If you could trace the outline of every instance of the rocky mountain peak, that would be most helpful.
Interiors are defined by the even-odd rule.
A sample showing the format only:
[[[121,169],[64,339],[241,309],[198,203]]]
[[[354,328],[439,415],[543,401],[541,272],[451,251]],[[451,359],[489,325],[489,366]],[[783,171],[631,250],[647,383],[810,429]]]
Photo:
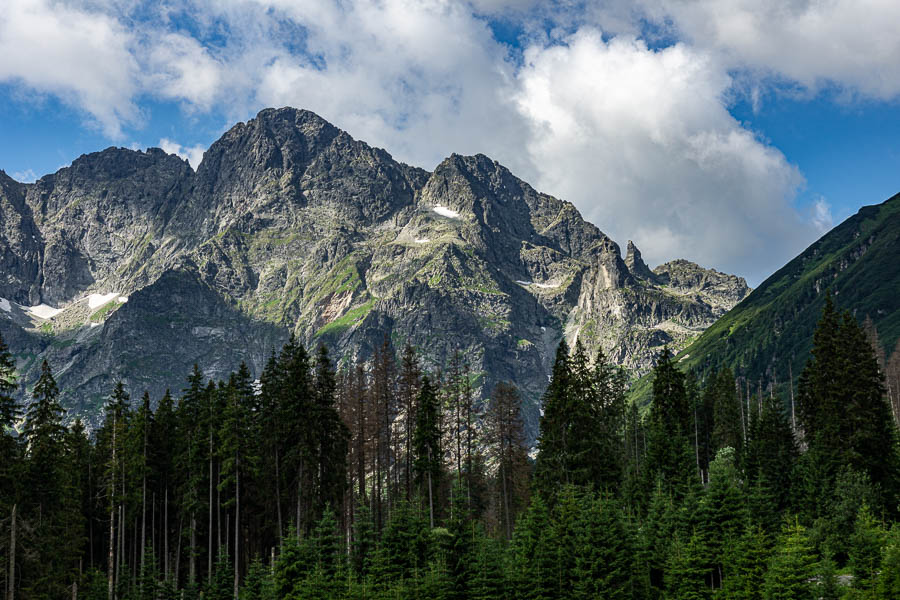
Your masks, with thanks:
[[[645,371],[663,344],[677,346],[713,321],[708,298],[731,284],[715,275],[691,279],[693,270],[668,263],[667,288],[653,280],[632,243],[624,260],[616,243],[583,217],[571,203],[538,192],[487,155],[450,155],[432,173],[396,162],[387,152],[357,140],[308,110],[265,109],[252,119],[234,126],[209,148],[195,173],[185,161],[154,148],[142,153],[116,147],[79,158],[72,166],[25,186],[0,175],[0,297],[10,301],[13,318],[0,314],[0,333],[16,343],[25,383],[33,381],[42,357],[61,370],[60,386],[85,416],[103,400],[115,378],[147,388],[156,398],[199,361],[216,377],[246,361],[258,374],[271,349],[292,333],[307,344],[327,343],[338,357],[368,359],[385,338],[418,346],[428,367],[440,369],[456,350],[467,355],[486,395],[501,379],[517,382],[526,400],[526,419],[535,432],[538,400],[543,392],[559,340],[579,340],[639,373]]]
[[[655,280],[655,276],[642,259],[640,250],[629,240],[627,244],[627,252],[624,261],[629,271],[636,277],[649,281]]]

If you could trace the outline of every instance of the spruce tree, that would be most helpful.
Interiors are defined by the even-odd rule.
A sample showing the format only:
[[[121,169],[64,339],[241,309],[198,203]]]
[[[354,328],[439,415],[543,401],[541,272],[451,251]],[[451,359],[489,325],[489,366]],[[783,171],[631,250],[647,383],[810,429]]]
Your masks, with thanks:
[[[794,600],[811,598],[813,594],[811,580],[815,570],[815,557],[805,528],[796,521],[786,524],[769,564],[763,589],[765,600]]]
[[[771,554],[771,543],[767,531],[759,525],[749,525],[744,530],[740,539],[725,547],[724,576],[722,595],[730,600],[761,600],[763,596],[763,591],[767,569]]]
[[[557,597],[558,586],[556,582],[558,553],[554,541],[554,536],[550,535],[550,521],[548,509],[540,495],[534,495],[529,507],[523,514],[515,530],[511,546],[512,559],[510,577],[515,597],[524,600],[550,600]]]
[[[0,335],[0,491],[0,503],[7,498],[5,493],[11,490],[13,482],[13,473],[12,468],[15,463],[16,447],[16,439],[13,434],[15,425],[21,415],[21,411],[18,401],[15,397],[17,386],[15,361]]]
[[[475,537],[476,541],[473,552],[472,579],[470,584],[468,597],[474,600],[501,600],[507,597],[507,583],[503,560],[503,546],[500,542],[485,535],[483,531],[479,529]]]
[[[653,396],[648,420],[647,443],[647,453],[645,459],[644,476],[648,482],[656,482],[658,478],[667,489],[675,493],[680,497],[686,490],[690,483],[698,480],[695,476],[695,462],[691,448],[689,433],[693,434],[691,410],[685,386],[685,376],[677,367],[669,350],[665,347],[653,371]]]
[[[887,536],[881,560],[876,587],[876,591],[878,599],[900,598],[900,524],[894,522]]]
[[[420,497],[424,499],[428,508],[430,526],[434,528],[436,496],[441,474],[440,431],[438,424],[439,410],[436,390],[428,376],[424,376],[417,401],[416,414],[416,425],[413,438],[414,460],[413,466],[416,484]]]
[[[540,421],[540,434],[538,440],[538,454],[535,467],[534,481],[535,489],[546,498],[552,498],[557,490],[560,483],[571,483],[572,474],[569,472],[566,442],[570,434],[571,421],[569,416],[572,412],[570,404],[570,392],[572,376],[568,347],[563,339],[557,349],[549,385],[542,398],[543,414]]]
[[[853,587],[864,592],[870,591],[875,587],[881,562],[882,550],[885,540],[885,533],[881,527],[876,521],[869,507],[863,503],[859,510],[849,545],[849,562],[853,575]]]
[[[611,600],[629,600],[635,596],[635,574],[637,558],[630,529],[625,525],[620,508],[611,496],[590,494],[585,497],[578,532],[578,549],[576,555],[574,598],[586,600],[601,597]]]
[[[683,543],[678,535],[673,542],[666,570],[666,585],[670,598],[676,598],[680,600],[706,600],[712,598],[712,590],[708,583],[709,573],[708,562],[709,564],[708,548],[702,535],[695,532]]]
[[[804,503],[809,504],[817,516],[822,514],[822,503],[828,501],[829,494],[821,494],[822,488],[829,491],[840,469],[848,467],[866,474],[884,495],[881,505],[893,511],[897,505],[898,479],[898,463],[895,446],[895,431],[890,409],[885,399],[883,380],[876,358],[861,327],[849,313],[839,315],[829,294],[815,332],[811,356],[801,375],[798,391],[798,412],[808,450],[807,471],[818,475],[817,489],[808,489]]]

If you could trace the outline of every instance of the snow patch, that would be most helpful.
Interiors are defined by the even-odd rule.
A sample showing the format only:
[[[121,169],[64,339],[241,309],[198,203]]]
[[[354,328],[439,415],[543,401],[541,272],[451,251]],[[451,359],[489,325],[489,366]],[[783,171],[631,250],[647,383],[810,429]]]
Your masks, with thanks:
[[[106,294],[89,294],[88,299],[89,308],[93,310],[102,306],[108,303],[118,296],[118,292],[114,292]]]
[[[129,297],[127,296],[121,296],[118,298],[118,302],[121,303],[127,303],[129,299]]]
[[[415,243],[420,244],[429,243],[431,240],[428,238],[416,238],[415,241]]]
[[[524,286],[534,286],[543,289],[553,288],[558,287],[557,285],[544,283],[538,283],[520,280],[516,280],[516,284],[517,283]]]
[[[26,311],[39,318],[44,319],[50,319],[60,313],[62,309],[52,307],[43,303],[36,306],[26,307]]]
[[[436,213],[442,216],[450,218],[456,219],[460,218],[460,213],[448,208],[441,205],[436,205],[431,209]]]
[[[101,323],[95,322],[91,322],[90,324],[90,328],[93,329],[93,328],[101,326]]]
[[[7,312],[7,313],[11,311],[11,307],[10,303],[7,299],[3,298],[0,298],[0,310]]]

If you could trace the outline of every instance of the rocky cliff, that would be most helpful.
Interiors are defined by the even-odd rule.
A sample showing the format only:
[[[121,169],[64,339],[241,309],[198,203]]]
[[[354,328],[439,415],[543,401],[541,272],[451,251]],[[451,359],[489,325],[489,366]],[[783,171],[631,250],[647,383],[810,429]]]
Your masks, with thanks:
[[[388,153],[359,142],[311,112],[286,108],[263,110],[254,120],[236,125],[211,146],[195,173],[184,160],[155,148],[144,152],[112,148],[76,159],[72,165],[31,184],[21,184],[0,173],[0,330],[17,356],[22,381],[32,385],[44,357],[57,374],[65,405],[93,420],[117,378],[137,395],[146,389],[157,399],[168,386],[178,390],[194,361],[212,377],[222,377],[244,359],[258,374],[270,351],[293,333],[308,344],[326,343],[342,358],[367,358],[386,337],[397,346],[411,340],[432,368],[440,368],[457,349],[466,354],[485,394],[500,380],[515,381],[524,393],[527,420],[534,432],[539,398],[546,385],[555,348],[562,337],[601,350],[637,375],[646,371],[665,343],[680,349],[749,292],[745,280],[677,260],[650,271],[631,242],[624,260],[616,243],[580,216],[574,205],[540,193],[486,156],[449,156],[432,173],[396,162]]]

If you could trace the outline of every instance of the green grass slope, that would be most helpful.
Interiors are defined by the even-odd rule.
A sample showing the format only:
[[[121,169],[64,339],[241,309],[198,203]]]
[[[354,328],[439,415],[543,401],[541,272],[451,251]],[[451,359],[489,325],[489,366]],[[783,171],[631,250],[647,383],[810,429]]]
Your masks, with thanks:
[[[820,314],[827,290],[831,290],[840,309],[849,309],[861,322],[867,315],[875,322],[882,344],[890,353],[900,336],[900,193],[881,204],[865,207],[814,243],[801,254],[767,279],[746,298],[705,331],[698,339],[679,354],[682,366],[702,376],[721,366],[729,366],[739,375],[766,381],[786,381],[790,371],[796,379],[807,360],[814,330]],[[636,385],[635,393],[649,386]]]

